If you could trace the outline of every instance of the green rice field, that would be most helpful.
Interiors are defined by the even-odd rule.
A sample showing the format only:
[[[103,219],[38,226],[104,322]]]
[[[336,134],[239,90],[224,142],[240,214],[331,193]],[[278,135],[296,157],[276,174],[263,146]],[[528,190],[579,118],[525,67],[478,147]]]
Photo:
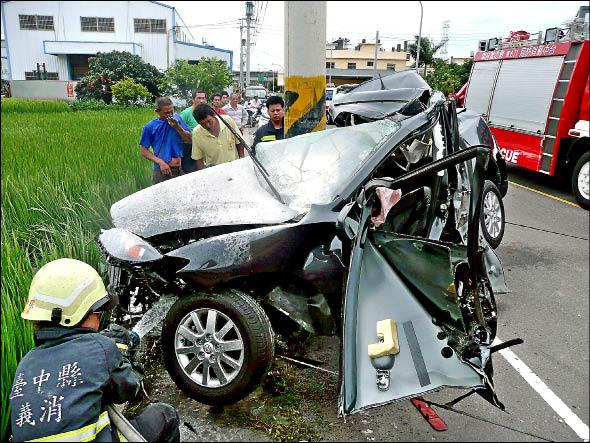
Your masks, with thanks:
[[[111,227],[109,212],[112,203],[151,184],[152,167],[150,162],[139,155],[138,143],[143,125],[156,116],[153,110],[141,108],[72,112],[66,102],[17,99],[1,99],[1,203],[2,207],[1,230],[1,331],[2,337],[1,400],[2,416],[1,423],[2,441],[6,440],[10,420],[9,397],[17,364],[33,345],[32,326],[21,319],[20,314],[27,299],[29,285],[35,269],[54,259],[65,257],[80,259],[99,269],[100,255],[96,240],[101,228]]]

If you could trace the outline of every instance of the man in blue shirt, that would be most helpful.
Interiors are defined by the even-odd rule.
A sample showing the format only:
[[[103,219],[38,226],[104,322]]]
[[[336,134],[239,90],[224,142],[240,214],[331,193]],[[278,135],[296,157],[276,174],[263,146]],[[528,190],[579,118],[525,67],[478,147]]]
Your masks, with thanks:
[[[161,182],[184,174],[181,168],[181,159],[183,155],[183,142],[191,143],[192,137],[188,127],[181,117],[175,113],[171,99],[167,97],[158,97],[155,102],[157,117],[144,126],[140,141],[140,154],[154,163],[152,184],[156,184]]]

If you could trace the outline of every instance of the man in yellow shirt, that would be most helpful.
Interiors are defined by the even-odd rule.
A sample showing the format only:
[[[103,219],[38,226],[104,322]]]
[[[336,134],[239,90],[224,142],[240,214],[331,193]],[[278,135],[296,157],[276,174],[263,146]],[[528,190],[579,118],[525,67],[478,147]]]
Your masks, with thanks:
[[[239,141],[219,118],[223,118],[237,133],[240,133],[234,121],[230,116],[223,116],[217,117],[212,108],[206,104],[199,104],[195,109],[193,114],[195,119],[199,125],[193,130],[192,141],[192,157],[197,163],[197,170],[207,167],[220,164],[238,159],[244,157],[244,146]]]

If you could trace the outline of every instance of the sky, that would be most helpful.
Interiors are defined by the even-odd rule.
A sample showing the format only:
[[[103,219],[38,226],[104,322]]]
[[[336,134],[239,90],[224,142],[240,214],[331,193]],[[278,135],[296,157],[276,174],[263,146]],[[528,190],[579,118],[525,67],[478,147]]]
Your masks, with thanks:
[[[524,30],[532,33],[552,27],[562,26],[564,21],[573,19],[580,6],[588,3],[581,1],[466,1],[423,1],[422,36],[427,36],[436,43],[442,40],[443,21],[449,20],[447,55],[457,57],[466,57],[477,48],[478,41],[495,37],[505,37],[512,31]],[[420,5],[418,1],[365,1],[361,2],[327,1],[326,40],[330,42],[340,37],[348,38],[352,48],[364,38],[373,43],[378,29],[382,46],[387,50],[406,40],[411,40],[418,34],[420,19]],[[245,17],[245,1],[161,1],[175,8],[194,36],[194,42],[200,44],[205,40],[207,44],[233,51],[233,67],[238,70],[240,41],[239,19]],[[251,70],[282,70],[284,49],[284,1],[255,1],[257,21],[250,66]]]

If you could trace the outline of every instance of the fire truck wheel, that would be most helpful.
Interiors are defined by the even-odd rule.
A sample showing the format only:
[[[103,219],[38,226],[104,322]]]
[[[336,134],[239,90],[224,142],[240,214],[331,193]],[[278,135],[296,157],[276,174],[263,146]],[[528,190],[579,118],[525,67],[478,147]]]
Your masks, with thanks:
[[[500,191],[493,182],[485,179],[482,196],[482,211],[480,215],[480,219],[482,234],[491,247],[495,249],[500,245],[504,234],[505,226],[505,214],[504,207]]]
[[[590,152],[585,152],[578,160],[574,168],[572,176],[572,190],[579,205],[583,208],[587,210],[590,208],[590,182],[589,184],[590,177]]]

